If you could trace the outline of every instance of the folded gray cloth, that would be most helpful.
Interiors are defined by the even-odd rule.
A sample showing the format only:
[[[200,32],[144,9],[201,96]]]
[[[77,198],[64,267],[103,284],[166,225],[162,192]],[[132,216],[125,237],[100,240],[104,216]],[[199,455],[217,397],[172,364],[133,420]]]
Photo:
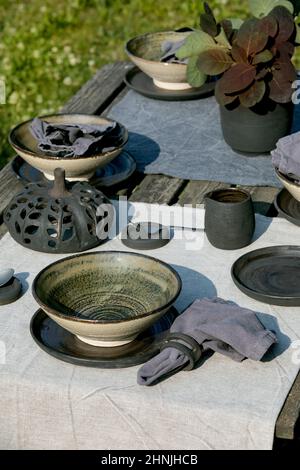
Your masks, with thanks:
[[[198,344],[202,345],[203,351],[211,350],[222,354],[236,361],[241,361],[247,358],[257,361],[261,360],[272,344],[277,342],[276,336],[271,330],[266,330],[254,312],[219,298],[207,299],[197,300],[183,313],[175,320],[169,333],[183,333],[193,338]],[[167,376],[173,371],[184,366],[188,361],[187,356],[176,349],[171,347],[164,350],[141,367],[138,372],[137,380],[140,385],[150,385]]]
[[[106,152],[112,150],[121,144],[122,136],[121,126],[116,123],[105,125],[88,125],[84,124],[80,125],[74,124],[70,124],[66,125],[49,123],[38,118],[35,118],[30,127],[31,133],[38,141],[38,145],[39,149],[48,154],[64,158],[65,157],[83,156]]]
[[[273,166],[279,170],[282,173],[299,182],[300,182],[300,132],[298,132],[287,136],[283,138],[278,141],[276,149],[271,152]]]
[[[162,53],[161,62],[176,63],[180,63],[187,64],[188,60],[189,59],[183,59],[181,60],[176,57],[176,53],[184,43],[185,39],[176,42],[172,41],[164,41],[161,46]]]

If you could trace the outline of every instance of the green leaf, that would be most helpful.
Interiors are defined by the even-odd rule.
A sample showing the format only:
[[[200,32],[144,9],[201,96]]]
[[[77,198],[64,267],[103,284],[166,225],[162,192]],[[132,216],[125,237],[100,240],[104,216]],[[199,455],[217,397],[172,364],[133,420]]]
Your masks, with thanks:
[[[217,47],[216,43],[211,36],[206,33],[202,31],[195,31],[188,36],[185,42],[177,52],[176,55],[179,59],[183,59],[198,55],[204,51],[213,48]]]
[[[199,87],[203,86],[207,79],[207,76],[203,73],[200,70],[197,64],[198,60],[198,56],[194,56],[189,58],[187,68],[187,79],[189,84],[195,87]]]
[[[273,55],[270,50],[266,50],[260,53],[255,56],[253,61],[253,65],[256,65],[260,63],[264,63],[268,62],[273,59]]]
[[[215,37],[215,41],[220,45],[225,47],[229,49],[231,49],[232,46],[231,45],[227,38],[226,34],[223,27],[222,27],[220,32],[219,35]]]
[[[203,52],[199,55],[198,60],[198,66],[202,72],[208,75],[218,75],[224,72],[230,68],[234,63],[230,56],[225,50],[221,49],[212,49]]]
[[[232,18],[228,21],[231,21],[233,29],[235,30],[239,30],[242,25],[244,22],[244,20],[237,18]]]
[[[253,15],[257,18],[261,18],[268,15],[274,8],[280,6],[285,7],[292,15],[294,12],[294,6],[290,1],[286,0],[248,0],[250,10]]]
[[[239,95],[240,103],[245,107],[249,108],[254,106],[262,100],[265,94],[266,90],[266,86],[264,81],[257,81],[253,83],[253,84],[250,88],[241,94]]]

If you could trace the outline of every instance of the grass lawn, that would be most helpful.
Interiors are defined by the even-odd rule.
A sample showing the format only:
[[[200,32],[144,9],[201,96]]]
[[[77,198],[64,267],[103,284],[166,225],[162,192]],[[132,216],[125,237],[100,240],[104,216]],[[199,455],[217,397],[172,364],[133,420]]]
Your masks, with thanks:
[[[57,111],[69,97],[73,95],[83,83],[89,79],[102,64],[125,58],[124,42],[132,36],[145,32],[197,25],[199,14],[202,8],[201,0],[34,0],[0,0],[0,48],[1,66],[0,77],[4,77],[6,83],[7,103],[0,106],[0,168],[12,154],[7,139],[8,130],[19,122],[34,116]],[[247,11],[247,0],[211,0],[210,4],[219,18],[235,16],[244,17]]]

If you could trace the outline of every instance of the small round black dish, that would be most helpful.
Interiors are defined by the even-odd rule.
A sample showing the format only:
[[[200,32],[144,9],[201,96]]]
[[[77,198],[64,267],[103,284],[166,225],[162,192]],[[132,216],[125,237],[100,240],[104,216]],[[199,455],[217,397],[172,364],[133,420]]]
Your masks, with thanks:
[[[21,281],[17,278],[16,277],[12,277],[9,282],[8,282],[4,285],[0,287],[0,306],[6,305],[14,302],[20,298],[22,290],[22,285]]]
[[[191,100],[208,97],[214,94],[215,86],[215,81],[208,82],[199,88],[192,88],[185,90],[166,90],[155,86],[152,79],[147,75],[137,68],[133,68],[127,72],[124,80],[127,86],[137,92],[149,98],[168,101],[182,101]]]
[[[135,250],[152,250],[160,248],[164,246],[169,243],[171,237],[169,228],[164,226],[160,224],[148,222],[139,222],[130,224],[124,229],[121,235],[121,239],[123,244],[128,247]]]
[[[106,166],[97,170],[93,178],[88,182],[95,187],[110,187],[126,180],[133,174],[136,169],[136,162],[135,160],[128,151],[123,151],[122,153]],[[12,160],[11,166],[13,171],[19,180],[20,180],[25,184],[31,183],[46,182],[48,181],[43,174],[43,173],[30,165],[18,155]]]
[[[278,212],[281,216],[297,226],[300,226],[300,203],[285,189],[284,189],[278,193],[274,202],[275,207]]]
[[[233,264],[231,272],[232,278],[237,287],[248,296],[262,302],[273,305],[286,306],[300,306],[300,246],[275,246],[255,250],[246,254],[241,257]]]
[[[40,309],[33,315],[30,325],[30,331],[33,338],[40,348],[52,356],[62,361],[77,365],[107,369],[126,368],[141,364],[147,361],[158,353],[171,325],[179,314],[175,308],[171,308],[161,319],[148,330],[133,341],[127,345],[107,348],[91,346],[81,341],[74,335],[61,327],[57,324]]]

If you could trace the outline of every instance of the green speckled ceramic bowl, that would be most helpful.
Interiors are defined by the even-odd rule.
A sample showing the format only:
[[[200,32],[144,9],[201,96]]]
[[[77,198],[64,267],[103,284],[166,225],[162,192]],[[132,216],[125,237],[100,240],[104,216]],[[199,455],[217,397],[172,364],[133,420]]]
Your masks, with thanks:
[[[129,57],[136,66],[153,79],[155,85],[161,88],[172,90],[182,90],[192,88],[187,82],[187,65],[179,63],[169,63],[159,62],[162,55],[161,46],[164,41],[172,41],[174,42],[182,40],[188,36],[191,32],[179,32],[169,31],[167,32],[149,33],[134,38],[127,42],[125,49],[126,52]]]
[[[35,279],[32,288],[35,299],[45,312],[58,324],[75,335],[81,340],[91,345],[105,347],[120,346],[131,342],[143,331],[147,329],[161,317],[174,303],[181,291],[181,280],[176,271],[167,264],[148,256],[134,253],[106,251],[82,254],[66,258],[52,264],[40,272]]]

